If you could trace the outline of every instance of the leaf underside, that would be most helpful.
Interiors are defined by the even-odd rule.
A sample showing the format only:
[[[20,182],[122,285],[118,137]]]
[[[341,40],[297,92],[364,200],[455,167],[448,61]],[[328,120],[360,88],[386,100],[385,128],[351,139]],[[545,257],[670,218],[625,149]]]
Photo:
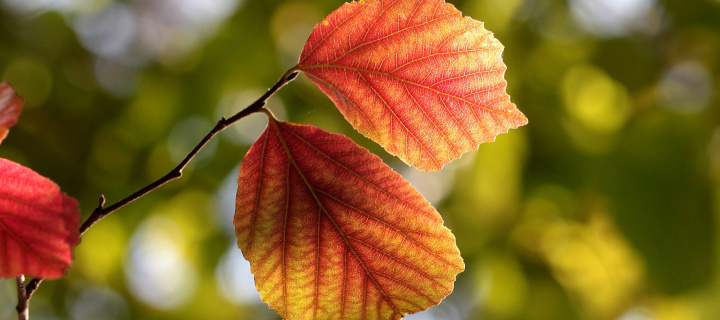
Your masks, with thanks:
[[[251,266],[257,289],[266,303],[285,319],[398,319],[408,313],[419,312],[437,304],[452,291],[456,275],[465,268],[452,235],[437,212],[412,186],[377,157],[344,136],[330,133],[309,125],[298,125],[271,120],[266,130],[250,149],[240,168],[235,218],[234,223],[239,246]]]
[[[361,133],[370,138],[407,163],[425,171],[436,171],[465,152],[478,149],[479,143],[493,141],[497,135],[526,124],[528,119],[515,107],[506,91],[505,66],[502,60],[503,45],[484,28],[482,22],[463,16],[454,6],[442,0],[364,0],[344,4],[315,27],[301,54],[298,66],[336,105],[348,121]]]
[[[72,198],[62,193],[56,184],[28,168],[8,160],[0,158],[0,278],[15,277],[22,275],[46,278],[58,278],[63,276],[73,259],[72,249],[79,241],[80,216],[77,202]]]

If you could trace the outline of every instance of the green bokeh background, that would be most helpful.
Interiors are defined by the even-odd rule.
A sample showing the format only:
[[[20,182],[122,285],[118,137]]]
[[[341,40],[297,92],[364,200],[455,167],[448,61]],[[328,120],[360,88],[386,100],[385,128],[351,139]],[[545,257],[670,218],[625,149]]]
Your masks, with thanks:
[[[325,96],[302,76],[273,97],[269,105],[280,118],[343,133],[379,155],[432,200],[455,235],[468,269],[459,276],[455,292],[438,306],[408,319],[598,319],[647,320],[720,319],[719,242],[720,158],[720,1],[582,0],[452,0],[463,13],[480,20],[504,43],[509,94],[530,122],[431,174],[418,173],[355,132]],[[40,1],[0,0],[0,81],[10,81],[27,101],[25,111],[0,148],[0,156],[23,164],[54,180],[69,194],[79,200],[84,217],[90,214],[102,193],[112,203],[167,173],[222,116],[229,116],[258,97],[294,64],[313,26],[343,2],[335,0],[216,0]],[[76,261],[65,279],[44,282],[31,303],[31,319],[278,319],[274,313],[252,295],[253,288],[231,279],[252,279],[233,248],[232,214],[233,183],[239,163],[266,121],[261,115],[245,119],[216,138],[177,180],[111,215],[90,230],[75,251]],[[0,280],[0,319],[14,319],[14,280]]]

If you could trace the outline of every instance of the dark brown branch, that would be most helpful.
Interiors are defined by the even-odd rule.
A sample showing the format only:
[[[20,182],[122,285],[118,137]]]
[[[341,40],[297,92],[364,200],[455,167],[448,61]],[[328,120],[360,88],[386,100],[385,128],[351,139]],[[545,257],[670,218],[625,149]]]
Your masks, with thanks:
[[[253,103],[231,117],[220,119],[215,126],[196,146],[176,167],[164,176],[139,190],[127,197],[107,207],[104,207],[105,201],[104,195],[100,197],[99,203],[92,213],[84,222],[79,230],[81,235],[97,222],[109,214],[142,197],[152,191],[173,180],[180,178],[183,170],[189,163],[205,146],[213,137],[231,125],[251,114],[262,111],[268,99],[289,82],[296,78],[298,71],[296,66],[286,72],[275,85]],[[20,282],[18,282],[18,290],[19,301],[17,309],[19,317],[23,312],[26,318],[19,318],[20,320],[27,319],[29,303],[30,299],[43,280],[43,278],[34,278],[25,285],[23,277],[23,289],[24,304],[21,309],[20,300]]]

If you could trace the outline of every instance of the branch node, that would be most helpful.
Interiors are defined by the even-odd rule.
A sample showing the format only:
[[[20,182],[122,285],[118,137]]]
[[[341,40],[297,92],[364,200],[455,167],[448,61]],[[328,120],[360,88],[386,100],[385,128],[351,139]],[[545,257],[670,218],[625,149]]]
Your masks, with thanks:
[[[300,72],[296,71],[287,76],[286,81],[291,81],[295,79],[298,75],[298,73]]]
[[[106,201],[106,199],[104,195],[102,195],[99,197],[98,206],[97,208],[101,210],[103,209]]]
[[[216,126],[204,137],[187,157],[174,169],[161,178],[119,201],[105,208],[106,200],[104,195],[99,196],[98,205],[89,217],[84,221],[79,230],[81,236],[88,229],[97,222],[109,214],[152,191],[160,187],[171,180],[182,177],[182,170],[213,137],[228,126],[253,113],[263,110],[272,117],[271,112],[265,108],[266,102],[271,96],[296,76],[289,73],[294,71],[296,73],[297,68],[293,68],[284,75],[279,81],[254,103],[248,106],[233,116],[229,118],[222,117]],[[26,284],[24,277],[17,277],[18,300],[18,304],[17,308],[19,319],[24,320],[28,320],[28,315],[29,303],[32,296],[44,279],[42,278],[34,278]]]

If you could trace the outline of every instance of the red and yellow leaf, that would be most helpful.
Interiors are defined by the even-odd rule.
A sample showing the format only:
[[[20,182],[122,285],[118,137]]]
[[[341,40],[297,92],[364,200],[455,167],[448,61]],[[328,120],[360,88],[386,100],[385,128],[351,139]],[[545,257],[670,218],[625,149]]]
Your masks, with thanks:
[[[22,109],[23,99],[18,96],[12,86],[5,82],[1,82],[0,85],[0,144],[7,135],[10,127],[12,127],[17,121]]]
[[[460,11],[443,0],[362,0],[345,4],[316,26],[302,52],[298,66],[336,105],[348,121],[360,132],[381,145],[389,152],[423,171],[436,171],[465,152],[477,149],[480,143],[494,140],[497,135],[526,124],[528,119],[515,107],[506,91],[505,66],[502,60],[503,45],[488,31],[484,29],[482,22],[461,15]]]
[[[0,158],[0,278],[15,277],[22,275],[46,278],[58,278],[64,275],[73,258],[72,249],[79,241],[80,216],[77,202],[72,198],[62,193],[56,184],[28,168],[8,160]]]
[[[398,319],[408,313],[419,312],[437,304],[452,291],[456,275],[465,268],[453,235],[443,224],[442,218],[418,191],[377,157],[344,136],[326,132],[314,126],[292,124],[271,119],[266,130],[252,146],[241,166],[239,174],[236,214],[234,221],[238,243],[254,274],[256,287],[266,303],[283,317],[289,319]]]

